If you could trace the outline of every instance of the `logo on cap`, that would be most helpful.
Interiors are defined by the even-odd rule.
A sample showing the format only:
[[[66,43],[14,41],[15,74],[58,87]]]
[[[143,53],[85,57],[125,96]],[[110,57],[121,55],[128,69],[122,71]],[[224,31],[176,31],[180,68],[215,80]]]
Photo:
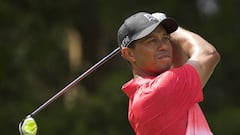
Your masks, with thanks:
[[[122,40],[121,45],[123,47],[125,47],[129,44],[130,40],[128,36],[127,36]]]
[[[157,18],[149,14],[145,14],[144,16],[150,21],[157,22],[159,20]]]

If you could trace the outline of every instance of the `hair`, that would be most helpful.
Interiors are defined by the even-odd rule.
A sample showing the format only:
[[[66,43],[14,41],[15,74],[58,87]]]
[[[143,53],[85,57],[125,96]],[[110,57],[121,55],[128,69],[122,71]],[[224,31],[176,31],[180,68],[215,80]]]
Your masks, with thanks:
[[[135,41],[131,42],[128,46],[128,48],[134,49],[135,47],[135,42],[137,41]]]
[[[127,47],[127,48],[134,49],[136,44],[135,45],[136,41],[134,41],[130,43]],[[128,66],[130,70],[131,68],[132,70],[132,66],[131,63],[127,60],[121,55],[124,60]]]

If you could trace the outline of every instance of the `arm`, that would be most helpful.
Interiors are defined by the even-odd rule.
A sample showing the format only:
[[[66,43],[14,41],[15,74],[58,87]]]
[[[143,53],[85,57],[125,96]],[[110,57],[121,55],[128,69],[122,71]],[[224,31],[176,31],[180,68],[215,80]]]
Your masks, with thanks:
[[[171,41],[173,48],[173,56],[174,67],[178,67],[186,63],[191,65],[195,68],[199,75],[201,80],[202,86],[203,88],[206,83],[214,70],[215,66],[216,66],[220,59],[220,56],[216,49],[209,43],[200,36],[192,32],[185,30],[184,29],[179,27],[177,31],[171,34]]]

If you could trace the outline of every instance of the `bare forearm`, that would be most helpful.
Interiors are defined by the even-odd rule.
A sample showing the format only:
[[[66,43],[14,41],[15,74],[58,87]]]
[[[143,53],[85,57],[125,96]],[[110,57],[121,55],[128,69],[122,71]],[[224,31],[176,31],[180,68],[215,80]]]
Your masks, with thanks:
[[[182,66],[182,65],[186,63],[191,56],[192,52],[193,51],[191,51],[193,47],[192,44],[195,44],[192,35],[192,33],[185,30],[180,27],[179,26],[178,30],[171,34],[171,41],[170,39],[173,49],[173,66],[176,67]]]
[[[203,43],[203,39],[196,34],[192,32],[186,30],[180,27],[179,27],[177,31],[171,34],[171,42],[173,45],[174,54],[175,53],[177,53],[178,57],[180,53],[185,60],[185,62],[195,53],[198,48],[200,48],[199,45],[201,46]],[[187,60],[186,58],[187,56]]]
[[[212,73],[216,65],[220,59],[220,57],[218,53],[214,47],[200,36],[192,32],[185,30],[181,28],[177,28],[179,29],[171,35],[171,40],[173,47],[174,64],[177,66],[182,65],[186,63],[188,63],[194,66],[198,73],[201,79],[202,83],[203,87],[204,86]],[[180,61],[176,61],[176,59],[178,60]]]

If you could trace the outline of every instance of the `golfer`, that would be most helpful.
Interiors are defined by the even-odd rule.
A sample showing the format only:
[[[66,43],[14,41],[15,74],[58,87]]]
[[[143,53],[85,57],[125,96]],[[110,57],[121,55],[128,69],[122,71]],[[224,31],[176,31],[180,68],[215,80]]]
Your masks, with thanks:
[[[133,79],[123,85],[122,89],[129,98],[128,118],[133,129],[137,135],[212,135],[212,134],[204,115],[199,105],[199,102],[203,101],[203,88],[213,72],[215,67],[220,60],[220,56],[216,49],[207,41],[197,34],[189,31],[178,26],[176,22],[162,13],[156,13],[152,14],[144,12],[139,12],[126,19],[119,29],[118,34],[118,43],[121,48],[122,57],[130,63],[133,75]]]

